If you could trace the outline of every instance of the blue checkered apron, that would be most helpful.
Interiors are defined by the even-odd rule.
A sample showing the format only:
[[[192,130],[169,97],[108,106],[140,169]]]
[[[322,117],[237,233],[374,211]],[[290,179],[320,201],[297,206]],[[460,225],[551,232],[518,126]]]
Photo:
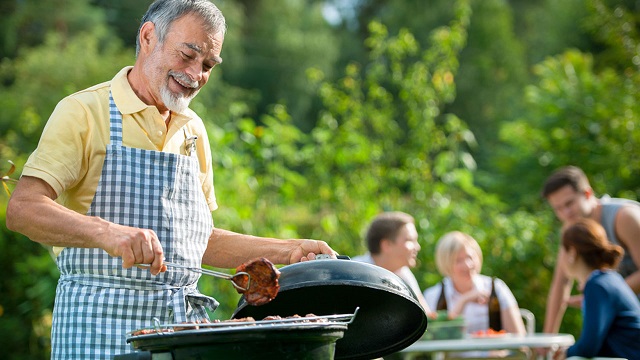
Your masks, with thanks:
[[[111,257],[103,249],[65,248],[57,258],[57,264],[61,274],[57,288],[52,329],[52,359],[109,359],[118,354],[133,352],[124,335],[130,331],[151,326],[154,316],[164,323],[190,322],[207,318],[206,308],[215,309],[218,304],[214,299],[200,294],[197,288],[198,274],[177,269],[171,269],[154,277],[149,271],[137,268],[123,269],[121,258]],[[135,227],[155,230],[163,247],[166,261],[199,268],[213,226],[211,216],[198,177],[198,157],[123,147],[122,142],[122,116],[110,95],[110,143],[107,147],[105,160],[96,193],[87,215],[96,216],[115,223]]]

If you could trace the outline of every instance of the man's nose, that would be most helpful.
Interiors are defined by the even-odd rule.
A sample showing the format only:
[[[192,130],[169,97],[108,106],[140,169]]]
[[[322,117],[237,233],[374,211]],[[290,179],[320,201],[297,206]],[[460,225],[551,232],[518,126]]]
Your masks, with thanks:
[[[564,218],[566,219],[571,217],[573,213],[572,208],[569,206],[564,206],[561,211]]]
[[[186,72],[191,79],[191,80],[199,82],[202,80],[203,74],[202,64],[196,63],[195,63],[191,65],[186,69]]]

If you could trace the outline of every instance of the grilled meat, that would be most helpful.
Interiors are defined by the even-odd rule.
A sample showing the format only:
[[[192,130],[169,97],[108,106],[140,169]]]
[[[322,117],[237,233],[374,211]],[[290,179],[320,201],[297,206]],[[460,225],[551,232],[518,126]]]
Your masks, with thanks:
[[[250,282],[247,276],[243,276],[236,280],[236,284],[246,290],[237,289],[238,293],[243,294],[246,302],[251,305],[257,306],[266,304],[275,298],[280,288],[278,281],[280,275],[280,271],[270,261],[265,258],[258,258],[245,263],[236,268],[236,273],[243,272],[249,273],[250,278]]]

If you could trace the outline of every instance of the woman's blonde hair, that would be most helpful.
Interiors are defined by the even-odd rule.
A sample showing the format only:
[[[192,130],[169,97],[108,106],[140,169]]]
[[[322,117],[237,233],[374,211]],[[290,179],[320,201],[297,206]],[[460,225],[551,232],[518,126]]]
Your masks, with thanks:
[[[455,262],[455,258],[458,252],[465,247],[467,247],[473,251],[477,256],[478,260],[478,273],[480,273],[482,265],[483,257],[482,252],[478,243],[473,237],[465,233],[458,231],[453,231],[448,233],[447,233],[440,238],[436,246],[436,265],[440,273],[444,276],[450,276]]]

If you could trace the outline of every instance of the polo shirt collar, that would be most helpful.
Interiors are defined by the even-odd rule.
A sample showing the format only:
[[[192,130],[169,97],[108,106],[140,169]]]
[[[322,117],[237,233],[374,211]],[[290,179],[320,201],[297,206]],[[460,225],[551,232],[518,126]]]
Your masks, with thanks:
[[[119,110],[123,115],[141,112],[149,108],[155,108],[155,106],[148,105],[138,98],[127,79],[127,74],[134,66],[128,66],[120,70],[111,81],[111,90],[114,101]],[[181,123],[185,123],[193,117],[193,112],[189,108],[185,112],[180,114],[172,113],[172,120]]]

